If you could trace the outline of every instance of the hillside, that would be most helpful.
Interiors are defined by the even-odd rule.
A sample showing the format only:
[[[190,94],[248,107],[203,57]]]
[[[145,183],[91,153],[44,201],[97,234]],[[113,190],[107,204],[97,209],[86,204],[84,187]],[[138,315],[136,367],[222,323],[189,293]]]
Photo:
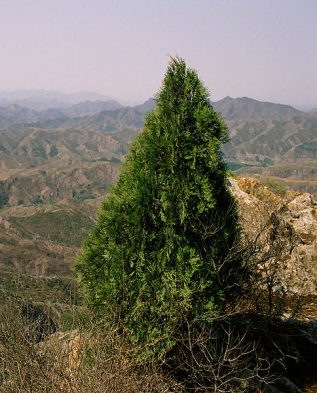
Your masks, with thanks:
[[[225,147],[225,153],[227,157],[252,162],[254,163],[259,162],[259,158],[267,157],[274,162],[279,162],[288,159],[316,159],[316,146],[317,137],[316,133],[317,125],[317,116],[313,114],[303,114],[294,116],[282,121],[271,119],[254,120],[250,119],[225,120],[230,130],[231,141]]]
[[[262,102],[246,97],[234,99],[228,96],[217,102],[212,103],[215,110],[222,113],[222,115],[227,121],[234,120],[258,120],[267,119],[279,121],[285,121],[294,116],[302,114],[302,112],[288,105],[277,104],[266,102]]]
[[[95,211],[96,207],[81,203],[29,206],[20,206],[8,208],[1,211],[0,222],[0,270],[15,273],[25,274],[37,277],[49,276],[60,277],[71,277],[71,266],[89,230],[94,225]]]
[[[112,375],[125,376],[119,386],[126,382],[128,391],[143,391],[145,385],[150,388],[159,386],[166,391],[185,392],[180,383],[172,378],[172,373],[167,380],[163,367],[159,375],[152,368],[144,372],[132,362],[127,353],[127,343],[110,330],[79,310],[80,299],[71,279],[72,275],[70,267],[78,251],[78,246],[91,226],[96,206],[90,208],[91,217],[86,216],[86,221],[78,219],[88,207],[85,200],[72,207],[59,203],[53,205],[9,207],[1,211],[0,226],[0,273],[0,312],[3,317],[0,327],[1,345],[9,338],[10,344],[0,348],[4,354],[10,354],[10,371],[16,363],[19,373],[23,373],[29,364],[32,377],[27,380],[34,384],[38,379],[50,382],[49,376],[54,374],[54,391],[69,391],[56,385],[56,381],[69,381],[69,368],[76,371],[76,379],[71,380],[72,386],[82,386],[82,391],[102,391],[106,380],[115,392],[118,385]],[[282,389],[272,388],[271,392],[296,391],[287,389],[299,384],[316,387],[315,379],[311,380],[311,373],[315,369],[316,337],[315,321],[316,317],[316,290],[317,202],[311,195],[283,191],[274,183],[263,185],[257,179],[243,178],[230,179],[232,191],[239,203],[245,241],[255,242],[257,252],[255,286],[265,291],[272,284],[273,314],[282,319],[270,325],[268,320],[255,320],[252,329],[258,345],[265,346],[266,340],[278,346],[271,349],[274,356],[280,355],[284,345],[290,355],[286,361],[289,375],[268,380]],[[77,355],[74,343],[78,342],[78,337],[86,341]],[[46,337],[42,344],[25,346],[32,340],[38,340]],[[45,360],[50,365],[44,374],[41,366]],[[33,349],[43,349],[45,344],[49,350],[39,354]],[[2,378],[0,386],[7,388],[6,382],[12,380]],[[253,304],[248,297],[246,307],[252,308]],[[40,324],[43,319],[45,324],[44,333]],[[97,372],[101,363],[103,367],[102,373]],[[23,311],[30,317],[27,321]],[[308,393],[315,390],[303,390]],[[251,333],[250,340],[255,340]],[[89,378],[92,372],[94,378]]]
[[[226,122],[230,131],[230,141],[224,148],[225,155],[228,159],[235,159],[240,162],[248,162],[258,166],[266,158],[266,164],[273,164],[288,159],[316,159],[315,150],[315,143],[317,139],[317,116],[314,114],[307,114],[289,106],[256,101],[249,98],[241,98],[233,99],[228,97],[214,104],[214,110],[220,111]]]
[[[7,271],[25,273],[37,276],[71,276],[70,267],[82,243],[93,224],[97,210],[110,187],[117,181],[119,168],[129,144],[135,135],[140,132],[143,124],[143,115],[131,108],[123,108],[112,102],[87,102],[68,107],[68,115],[64,109],[47,109],[43,111],[36,111],[13,104],[0,110],[0,198],[0,224],[1,228],[0,241],[1,268]]]

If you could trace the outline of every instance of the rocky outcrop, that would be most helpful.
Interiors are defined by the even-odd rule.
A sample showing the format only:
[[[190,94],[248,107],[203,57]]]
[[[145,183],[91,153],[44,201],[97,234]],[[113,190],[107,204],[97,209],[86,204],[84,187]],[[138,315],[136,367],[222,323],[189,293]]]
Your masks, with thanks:
[[[304,296],[317,295],[317,202],[312,195],[287,191],[282,194],[270,190],[255,179],[246,178],[230,179],[232,192],[238,201],[244,235],[247,241],[256,243],[259,263],[258,268],[265,275],[274,275],[275,284],[286,293],[291,293]]]

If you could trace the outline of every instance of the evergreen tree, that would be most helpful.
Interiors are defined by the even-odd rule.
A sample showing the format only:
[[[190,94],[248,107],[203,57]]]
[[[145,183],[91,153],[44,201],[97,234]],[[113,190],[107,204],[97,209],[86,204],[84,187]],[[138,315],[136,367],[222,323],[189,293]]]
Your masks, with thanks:
[[[221,145],[227,141],[227,129],[219,114],[214,111],[210,103],[208,91],[199,79],[195,70],[188,68],[182,59],[177,58],[170,61],[161,89],[156,97],[156,109],[146,116],[144,130],[131,145],[119,179],[101,208],[98,221],[84,245],[77,267],[81,283],[91,304],[101,308],[107,317],[117,320],[128,332],[133,342],[144,347],[144,355],[162,357],[175,346],[186,325],[194,323],[198,330],[211,326],[214,317],[224,304],[237,294],[241,272],[243,268],[241,259],[233,250],[239,238],[239,231],[234,200],[227,187],[226,168],[221,152]]]

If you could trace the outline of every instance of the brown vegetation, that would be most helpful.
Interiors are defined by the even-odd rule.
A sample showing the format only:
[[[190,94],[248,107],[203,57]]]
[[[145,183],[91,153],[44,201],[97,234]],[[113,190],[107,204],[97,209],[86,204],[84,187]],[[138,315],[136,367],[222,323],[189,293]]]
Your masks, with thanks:
[[[137,393],[146,392],[183,392],[182,387],[155,367],[149,366],[145,368],[136,365],[130,356],[124,336],[115,329],[96,324],[85,326],[85,330],[78,329],[65,333],[43,334],[39,343],[38,330],[40,321],[26,322],[20,307],[13,302],[8,302],[0,308],[0,391],[11,393],[29,392],[36,393],[48,392],[55,393],[59,392],[74,393],[98,392],[102,393],[125,392]],[[86,315],[84,320],[88,321],[92,318]]]

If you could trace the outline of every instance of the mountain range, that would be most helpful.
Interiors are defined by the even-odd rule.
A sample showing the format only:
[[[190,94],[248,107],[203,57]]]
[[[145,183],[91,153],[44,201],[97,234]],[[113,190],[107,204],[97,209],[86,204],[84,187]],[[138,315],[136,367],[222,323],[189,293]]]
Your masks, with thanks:
[[[69,267],[89,229],[93,225],[98,208],[111,186],[117,181],[121,164],[134,137],[142,131],[145,113],[155,107],[155,101],[151,98],[143,104],[131,107],[103,97],[77,96],[68,101],[64,97],[47,94],[48,101],[41,97],[35,106],[35,98],[31,106],[22,105],[22,99],[31,102],[28,97],[22,95],[15,99],[0,94],[0,260],[5,269],[17,269],[21,272],[38,275],[69,274]],[[226,98],[212,104],[215,110],[221,113],[229,129],[230,142],[223,146],[223,154],[229,168],[239,175],[255,177],[265,182],[268,178],[280,190],[290,189],[317,194],[317,112],[306,113],[290,106],[257,101],[250,98]]]
[[[290,106],[257,101],[246,97],[234,99],[227,97],[220,101],[212,103],[214,109],[222,115],[229,129],[230,141],[223,149],[226,160],[235,169],[247,166],[264,167],[275,164],[280,164],[285,161],[302,159],[313,160],[317,159],[317,137],[316,133],[317,113],[313,112],[307,113],[294,108]],[[86,101],[63,107],[56,106],[39,111],[22,106],[16,103],[0,107],[0,123],[2,139],[6,133],[7,138],[12,138],[10,129],[21,130],[22,134],[32,129],[53,130],[71,129],[84,132],[91,131],[101,131],[116,139],[125,152],[127,145],[136,134],[142,130],[144,115],[147,111],[154,108],[155,102],[152,98],[143,104],[132,107],[126,107],[113,100],[101,101]],[[0,143],[0,150],[10,152],[5,143]],[[37,144],[41,142],[37,134]]]

